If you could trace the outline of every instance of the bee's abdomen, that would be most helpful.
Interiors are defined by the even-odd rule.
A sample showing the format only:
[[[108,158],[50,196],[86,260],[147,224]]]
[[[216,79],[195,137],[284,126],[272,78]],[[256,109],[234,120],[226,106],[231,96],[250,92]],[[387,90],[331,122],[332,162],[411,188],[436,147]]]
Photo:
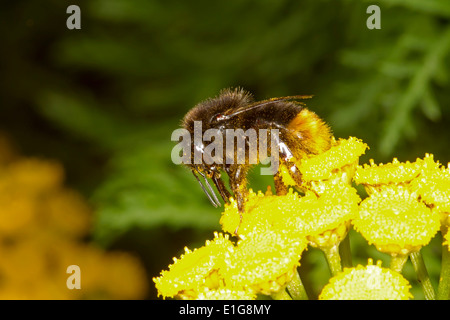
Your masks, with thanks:
[[[328,125],[319,117],[313,112],[305,108],[304,108],[291,120],[287,126],[287,129],[298,139],[299,147],[303,149],[306,153],[319,154],[329,149],[331,145],[331,140],[332,134]]]

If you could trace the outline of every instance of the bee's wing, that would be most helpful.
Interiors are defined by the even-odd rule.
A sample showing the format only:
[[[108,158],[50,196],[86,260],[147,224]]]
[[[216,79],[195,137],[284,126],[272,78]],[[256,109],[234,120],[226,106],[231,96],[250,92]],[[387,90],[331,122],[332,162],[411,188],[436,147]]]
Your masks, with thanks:
[[[297,95],[295,96],[290,96],[274,98],[269,99],[252,103],[244,107],[236,109],[231,109],[230,112],[232,113],[224,114],[220,116],[219,115],[218,121],[227,120],[237,115],[254,109],[259,108],[265,105],[277,102],[286,101],[293,101],[298,100],[309,99],[313,97],[312,95]],[[299,102],[298,103],[302,104],[304,103]]]

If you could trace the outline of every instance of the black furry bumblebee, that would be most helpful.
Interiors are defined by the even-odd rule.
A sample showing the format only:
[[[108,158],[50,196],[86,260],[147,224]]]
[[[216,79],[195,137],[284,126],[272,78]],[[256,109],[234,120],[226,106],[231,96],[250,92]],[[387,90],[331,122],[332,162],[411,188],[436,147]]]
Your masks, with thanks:
[[[211,129],[217,134],[225,136],[228,129],[255,129],[256,133],[263,129],[278,129],[278,140],[274,151],[269,147],[269,152],[277,152],[281,163],[287,167],[290,175],[296,183],[301,184],[301,176],[293,160],[300,159],[308,155],[321,153],[329,149],[331,145],[331,132],[329,126],[313,112],[307,109],[304,104],[298,100],[310,98],[310,96],[294,96],[275,98],[255,102],[249,93],[241,89],[227,89],[220,92],[219,96],[199,103],[187,113],[182,122],[182,127],[187,130],[192,137],[194,136],[194,123],[200,120],[202,124],[202,134]],[[225,172],[229,177],[229,183],[240,212],[244,212],[244,205],[247,195],[247,175],[252,162],[250,158],[250,150],[246,150],[244,161],[231,163],[208,163],[204,161],[197,164],[186,164],[192,171],[195,177],[213,205],[217,207],[220,203],[207,178],[212,180],[223,200],[227,203],[231,195],[221,178],[221,174]],[[287,188],[282,181],[279,171],[273,173],[277,194],[287,194]],[[192,145],[191,152],[204,152],[207,145],[202,143]],[[257,162],[260,160],[259,148],[256,153]],[[249,144],[245,143],[245,149],[249,149]],[[236,147],[230,152],[237,153]],[[200,175],[205,183],[204,185],[198,175]],[[236,154],[230,156],[236,160]],[[230,154],[222,155],[229,158]]]

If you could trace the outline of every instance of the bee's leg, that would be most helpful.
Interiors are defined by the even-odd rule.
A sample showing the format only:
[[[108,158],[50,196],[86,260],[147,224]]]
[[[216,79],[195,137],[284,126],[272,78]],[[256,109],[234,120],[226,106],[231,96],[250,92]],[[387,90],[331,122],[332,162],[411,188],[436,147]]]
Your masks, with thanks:
[[[224,183],[220,177],[221,176],[217,177],[214,175],[212,178],[212,179],[216,186],[225,203],[228,203],[231,196],[231,195],[227,189],[226,188]]]
[[[319,194],[317,192],[305,183],[303,182],[301,173],[295,164],[296,163],[288,163],[285,165],[287,165],[289,172],[290,175],[295,182],[298,187],[303,190],[307,190],[312,191],[318,198]]]
[[[302,181],[301,174],[295,163],[291,162],[287,162],[289,163],[286,163],[289,173],[292,178],[296,183],[299,187],[300,186],[302,185]]]
[[[279,155],[280,159],[287,168],[288,170],[289,174],[299,187],[302,183],[301,174],[294,161],[293,162],[294,157],[292,152],[285,142],[281,141],[280,141],[278,145],[279,147]]]
[[[237,203],[238,208],[240,217],[240,222],[236,229],[234,233],[237,235],[238,234],[238,230],[242,222],[244,209],[245,200],[246,200],[248,192],[247,187],[247,170],[244,166],[240,165],[232,165],[228,167],[227,166],[226,171],[229,176],[230,180],[230,186],[234,194],[234,197]]]
[[[277,171],[274,176],[274,183],[277,196],[278,195],[286,195],[288,192],[288,187],[285,185],[279,172]]]

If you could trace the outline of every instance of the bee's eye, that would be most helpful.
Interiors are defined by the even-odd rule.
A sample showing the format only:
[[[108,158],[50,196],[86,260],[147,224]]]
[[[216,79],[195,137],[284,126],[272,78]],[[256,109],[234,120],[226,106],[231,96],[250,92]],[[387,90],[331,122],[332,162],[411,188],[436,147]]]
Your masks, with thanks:
[[[228,117],[225,115],[220,113],[218,114],[217,114],[213,117],[215,121],[221,121],[226,119]]]

